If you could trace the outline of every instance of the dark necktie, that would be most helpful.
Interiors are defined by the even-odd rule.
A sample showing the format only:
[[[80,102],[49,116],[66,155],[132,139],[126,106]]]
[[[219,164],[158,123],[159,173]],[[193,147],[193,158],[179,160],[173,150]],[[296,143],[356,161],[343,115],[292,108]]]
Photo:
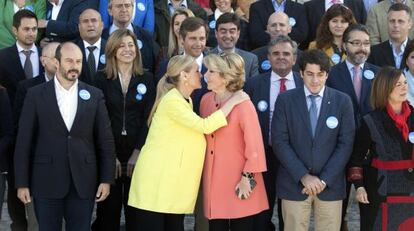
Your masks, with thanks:
[[[312,134],[313,138],[315,136],[315,132],[317,123],[318,116],[317,115],[318,108],[317,110],[316,98],[319,96],[317,95],[309,95],[310,101],[311,99],[311,104],[309,110],[309,115],[311,124]]]
[[[287,79],[285,78],[280,78],[280,85],[279,94],[284,92],[288,89],[286,89],[286,84],[285,84]]]
[[[32,51],[30,50],[24,50],[22,51],[26,58],[24,64],[24,70],[26,78],[27,79],[33,78],[33,70],[32,63],[30,59],[30,58]]]
[[[87,48],[89,51],[88,60],[87,60],[90,76],[92,78],[93,78],[96,72],[96,68],[95,59],[93,51],[98,47],[94,46],[88,46]]]

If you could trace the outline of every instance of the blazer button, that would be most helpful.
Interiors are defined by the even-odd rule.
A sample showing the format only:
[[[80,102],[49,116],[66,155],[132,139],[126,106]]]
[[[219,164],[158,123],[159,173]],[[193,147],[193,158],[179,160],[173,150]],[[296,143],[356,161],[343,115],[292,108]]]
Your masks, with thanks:
[[[413,168],[408,168],[408,172],[411,173],[413,172]]]
[[[214,135],[212,133],[211,137],[214,138]]]
[[[70,135],[66,138],[71,139],[72,137]]]
[[[213,151],[211,151],[211,155],[213,155]]]

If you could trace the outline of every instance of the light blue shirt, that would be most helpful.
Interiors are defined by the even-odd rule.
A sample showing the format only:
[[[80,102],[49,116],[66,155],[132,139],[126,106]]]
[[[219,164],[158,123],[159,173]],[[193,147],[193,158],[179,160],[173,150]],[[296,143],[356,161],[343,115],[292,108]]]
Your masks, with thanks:
[[[173,15],[176,9],[175,7],[174,9],[174,6],[171,0],[168,0],[168,7],[170,15],[171,16]],[[179,8],[188,8],[187,0],[182,0],[179,5]]]
[[[393,53],[395,63],[395,67],[398,69],[400,68],[401,64],[401,63],[403,56],[408,40],[408,38],[406,38],[406,40],[402,43],[400,48],[400,52],[398,54],[391,40],[389,40]]]
[[[321,106],[323,98],[325,87],[324,85],[323,87],[319,93],[316,95],[320,96],[315,98],[315,102],[317,107],[317,116],[319,117]],[[309,112],[311,105],[311,100],[309,96],[314,94],[311,93],[305,85],[304,87],[305,97],[306,95],[307,108]]]
[[[408,70],[405,70],[404,73],[405,76],[407,81],[408,87],[408,92],[407,99],[411,106],[414,106],[414,77],[412,73]]]
[[[276,0],[272,0],[272,3],[275,10],[275,12],[284,12],[285,7],[286,3],[286,0],[283,0],[279,6],[278,2]]]

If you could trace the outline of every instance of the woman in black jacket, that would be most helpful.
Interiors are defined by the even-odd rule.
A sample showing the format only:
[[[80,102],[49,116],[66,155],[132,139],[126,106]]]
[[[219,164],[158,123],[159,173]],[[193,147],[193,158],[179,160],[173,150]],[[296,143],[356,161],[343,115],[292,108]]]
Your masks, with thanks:
[[[348,176],[355,186],[357,199],[360,203],[361,223],[361,230],[412,230],[414,217],[414,152],[413,148],[414,138],[414,113],[406,100],[408,91],[407,81],[401,70],[390,67],[386,67],[378,72],[372,86],[371,97],[372,112],[364,116],[360,130],[357,134],[351,161],[351,166]]]
[[[142,58],[137,43],[137,39],[133,33],[128,30],[117,30],[110,37],[107,42],[105,51],[107,67],[102,71],[97,73],[96,80],[96,86],[102,90],[104,94],[115,140],[117,160],[116,161],[116,180],[115,185],[112,185],[109,197],[103,202],[98,203],[97,212],[97,218],[93,226],[93,230],[104,230],[111,231],[119,230],[122,205],[124,205],[126,224],[126,230],[136,230],[133,226],[133,208],[127,206],[129,188],[132,174],[139,152],[145,141],[148,130],[146,123],[155,99],[155,88],[152,74],[145,71],[142,66]]]

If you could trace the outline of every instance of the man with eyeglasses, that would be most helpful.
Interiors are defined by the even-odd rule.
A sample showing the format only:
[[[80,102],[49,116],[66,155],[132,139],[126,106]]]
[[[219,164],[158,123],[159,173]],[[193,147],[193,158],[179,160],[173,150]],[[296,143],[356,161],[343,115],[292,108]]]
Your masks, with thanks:
[[[358,128],[362,117],[372,110],[370,104],[370,97],[371,85],[376,73],[379,69],[378,67],[366,62],[367,59],[370,53],[370,37],[369,32],[366,26],[358,24],[355,24],[348,27],[343,36],[343,48],[347,56],[346,60],[332,67],[327,80],[326,85],[342,92],[348,95],[352,101],[354,112],[354,118],[357,129]],[[342,212],[342,231],[347,230],[347,224],[344,220],[348,203],[348,198],[351,186],[351,182],[347,182],[347,198],[343,201]],[[363,209],[361,209],[361,214],[364,214]]]
[[[367,61],[380,67],[387,66],[392,66],[396,68],[401,68],[401,63],[404,51],[407,44],[410,40],[408,36],[412,27],[412,9],[408,6],[404,4],[400,3],[395,3],[389,8],[387,17],[388,23],[388,30],[389,40],[383,41],[383,42],[372,47],[372,52]]]

